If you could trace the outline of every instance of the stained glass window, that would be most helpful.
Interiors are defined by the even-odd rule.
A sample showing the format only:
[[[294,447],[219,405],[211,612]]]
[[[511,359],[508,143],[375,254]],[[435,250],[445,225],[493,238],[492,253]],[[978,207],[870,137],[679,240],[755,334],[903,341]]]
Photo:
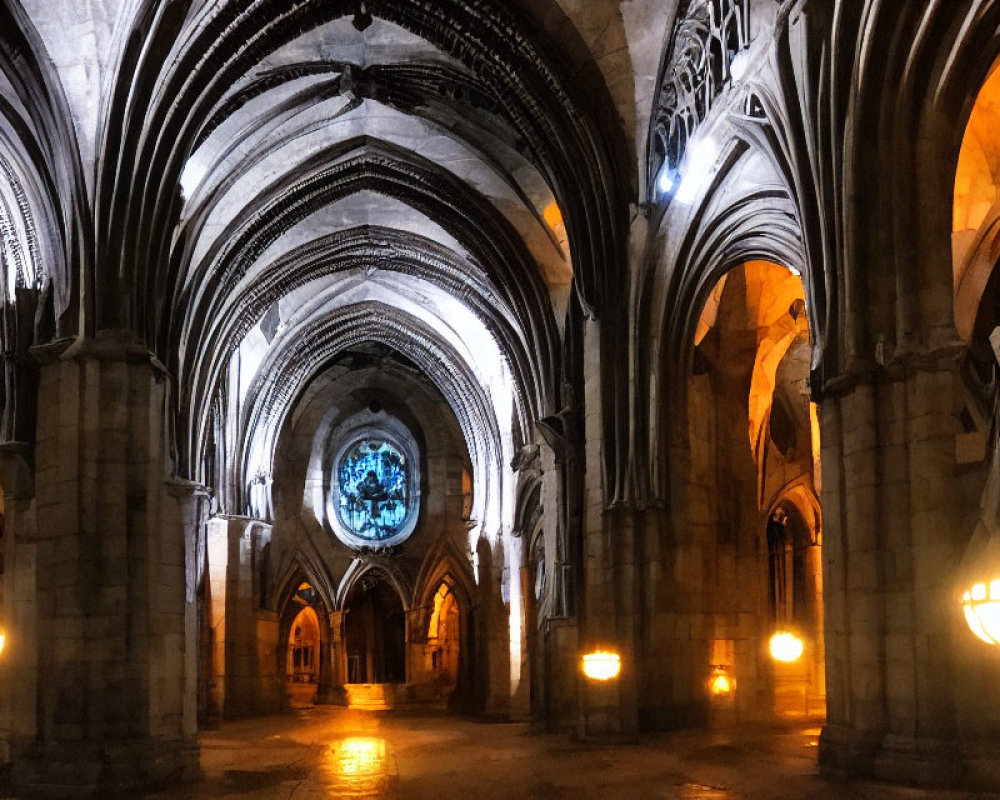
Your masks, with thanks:
[[[338,468],[339,497],[337,510],[341,521],[352,534],[365,540],[376,541],[388,539],[400,532],[407,518],[410,508],[406,458],[388,443],[377,439],[364,439],[349,447],[342,455]]]

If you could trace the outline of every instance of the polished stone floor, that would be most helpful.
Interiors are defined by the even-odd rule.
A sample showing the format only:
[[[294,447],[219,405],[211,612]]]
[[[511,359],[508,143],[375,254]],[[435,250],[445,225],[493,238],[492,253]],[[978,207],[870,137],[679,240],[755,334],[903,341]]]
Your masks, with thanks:
[[[159,800],[223,798],[317,800],[321,798],[427,800],[727,800],[734,798],[753,800],[827,798],[834,800],[956,800],[982,796],[862,783],[841,784],[820,778],[816,766],[817,726],[744,726],[728,730],[678,732],[645,737],[641,744],[610,747],[571,741],[568,737],[530,734],[524,724],[486,724],[450,716],[356,711],[328,708],[299,708],[284,715],[228,723],[202,736],[203,781],[183,788],[150,796]]]

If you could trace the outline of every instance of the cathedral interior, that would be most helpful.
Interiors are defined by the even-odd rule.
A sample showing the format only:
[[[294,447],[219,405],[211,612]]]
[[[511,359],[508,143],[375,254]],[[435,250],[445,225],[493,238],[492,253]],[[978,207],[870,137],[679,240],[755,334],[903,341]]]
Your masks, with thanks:
[[[532,735],[621,747],[666,732],[799,722],[818,728],[811,764],[824,778],[1000,791],[1000,2],[974,0],[0,0],[0,785],[18,796],[105,797],[196,782],[204,732],[285,713],[303,697],[313,708],[441,715],[433,719],[522,724]]]

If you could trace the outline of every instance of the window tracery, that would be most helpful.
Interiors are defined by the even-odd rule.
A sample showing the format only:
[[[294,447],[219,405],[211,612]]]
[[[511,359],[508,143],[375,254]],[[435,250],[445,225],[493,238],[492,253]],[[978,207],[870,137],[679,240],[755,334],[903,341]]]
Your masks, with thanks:
[[[332,433],[327,450],[325,473],[326,524],[333,534],[348,547],[390,553],[414,531],[419,517],[420,495],[420,471],[416,441],[404,424],[382,411],[365,410],[360,417]]]
[[[725,83],[733,77],[732,64],[734,57],[749,46],[749,0],[693,0],[679,17],[673,33],[670,55],[664,66],[652,122],[650,149],[650,174],[653,179],[664,171],[672,175],[678,170],[688,141],[697,127],[703,122]],[[657,182],[650,179],[650,187]]]
[[[340,520],[354,536],[367,540],[381,541],[390,538],[399,532],[409,513],[409,491],[405,456],[385,441],[377,439],[365,439],[355,443],[342,455],[338,467],[339,494],[337,508]]]
[[[38,238],[33,216],[25,189],[15,170],[4,158],[0,157],[0,265],[4,270],[8,296],[13,301],[16,287],[40,288],[44,283],[44,273],[38,251]]]

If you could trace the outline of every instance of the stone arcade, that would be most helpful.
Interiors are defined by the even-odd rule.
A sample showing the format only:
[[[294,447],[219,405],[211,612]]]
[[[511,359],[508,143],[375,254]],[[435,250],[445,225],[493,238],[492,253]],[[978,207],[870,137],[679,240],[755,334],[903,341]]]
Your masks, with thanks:
[[[1000,649],[982,641],[1000,629],[1000,382],[1000,269],[1000,4],[983,0],[112,0],[0,0],[0,284],[4,381],[0,385],[0,783],[19,795],[107,794],[179,783],[198,774],[198,728],[286,708],[293,694],[347,707],[447,709],[603,742],[670,728],[785,718],[823,718],[818,763],[827,774],[1000,789]]]

